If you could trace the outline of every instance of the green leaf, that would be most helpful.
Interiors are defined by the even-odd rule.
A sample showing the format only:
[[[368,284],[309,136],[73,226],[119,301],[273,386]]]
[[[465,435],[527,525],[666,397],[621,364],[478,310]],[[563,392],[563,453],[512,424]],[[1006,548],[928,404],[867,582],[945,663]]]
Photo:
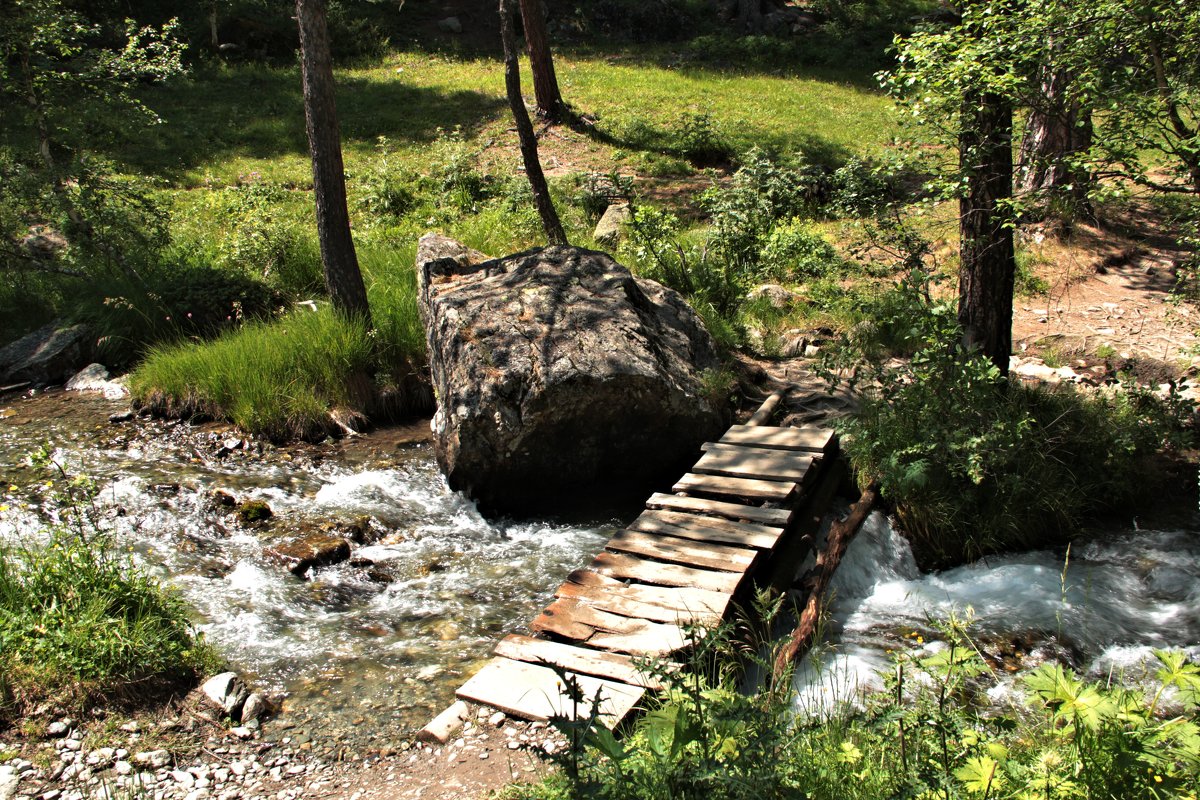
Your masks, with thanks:
[[[999,789],[1003,783],[1003,776],[998,772],[999,762],[988,756],[970,758],[965,765],[955,770],[954,774],[956,778],[962,782],[965,789],[972,794],[987,794],[993,789]]]

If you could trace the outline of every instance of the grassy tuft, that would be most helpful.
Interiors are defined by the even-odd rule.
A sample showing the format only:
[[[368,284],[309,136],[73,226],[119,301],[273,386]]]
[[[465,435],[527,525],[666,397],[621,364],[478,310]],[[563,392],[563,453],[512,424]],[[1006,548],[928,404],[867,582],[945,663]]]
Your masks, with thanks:
[[[47,699],[84,701],[103,695],[109,699],[135,693],[144,697],[148,688],[168,688],[190,682],[213,666],[215,655],[197,637],[182,599],[139,569],[130,558],[117,554],[105,538],[58,530],[43,549],[0,547],[0,723]]]

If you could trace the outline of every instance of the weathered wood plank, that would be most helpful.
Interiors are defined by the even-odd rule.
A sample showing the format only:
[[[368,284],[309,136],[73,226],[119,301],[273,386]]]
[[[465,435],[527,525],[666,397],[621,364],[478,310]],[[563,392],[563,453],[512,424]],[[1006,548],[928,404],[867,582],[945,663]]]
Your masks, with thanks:
[[[731,597],[726,593],[691,587],[668,587],[629,583],[589,570],[576,570],[558,590],[559,597],[574,597],[612,613],[681,625],[690,622],[713,622],[720,619],[728,608]]]
[[[757,554],[755,550],[724,545],[706,544],[659,534],[649,534],[632,531],[621,531],[606,544],[606,548],[613,551],[631,553],[685,565],[728,571],[743,572],[750,567]]]
[[[693,472],[766,480],[793,481],[801,482],[813,461],[812,454],[726,444],[705,443],[702,447],[704,454],[692,468]]]
[[[771,481],[732,477],[728,476],[688,473],[675,483],[673,491],[694,494],[702,493],[780,502],[787,500],[799,487],[798,483],[790,481]]]
[[[654,493],[647,502],[647,508],[659,508],[669,510],[713,515],[735,520],[744,520],[781,528],[786,527],[791,518],[792,513],[791,509],[775,508],[764,508],[702,498],[684,497],[661,493]]]
[[[644,512],[629,525],[629,529],[650,533],[658,533],[708,542],[733,544],[762,549],[772,549],[782,533],[782,528],[680,512],[660,510],[653,510]]]
[[[663,688],[662,680],[635,664],[633,656],[569,645],[547,640],[512,634],[500,641],[493,654],[514,660],[540,664],[549,663],[583,674],[592,675],[633,685],[658,690]],[[666,668],[673,671],[679,668],[679,664],[668,664]]]
[[[659,623],[612,614],[572,598],[559,598],[529,625],[536,632],[564,635],[564,631],[577,631],[585,627],[591,631],[587,637],[576,640],[589,646],[623,652],[633,655],[660,656],[682,649],[688,642],[687,633],[677,625]]]
[[[633,556],[603,552],[596,556],[591,565],[594,571],[612,577],[634,580],[655,585],[666,586],[694,587],[727,594],[733,594],[743,574],[694,568],[646,560]]]
[[[720,440],[720,443],[776,449],[817,453],[828,453],[834,441],[835,434],[832,429],[813,426],[798,427],[778,427],[733,425]]]
[[[585,705],[577,709],[563,691],[562,681],[551,668],[503,658],[494,658],[456,692],[459,698],[489,706],[524,719],[543,721],[553,716],[582,717],[590,713],[590,708]],[[645,688],[579,674],[574,674],[585,697],[590,698],[600,696],[600,720],[608,727],[613,727],[631,711],[645,693]]]

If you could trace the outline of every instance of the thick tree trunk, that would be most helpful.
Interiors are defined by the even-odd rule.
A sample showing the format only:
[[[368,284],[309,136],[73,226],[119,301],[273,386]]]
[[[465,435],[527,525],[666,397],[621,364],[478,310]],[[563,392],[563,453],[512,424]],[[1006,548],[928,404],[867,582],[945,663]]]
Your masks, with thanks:
[[[500,0],[499,7],[501,22],[501,31],[505,62],[505,82],[507,95],[520,141],[520,147],[525,169],[546,236],[550,244],[568,244],[567,239],[549,193],[546,181],[538,156],[536,136],[521,94],[520,77],[514,21],[514,0]]]
[[[542,4],[542,0],[518,0],[524,29],[526,45],[531,68],[538,115],[550,121],[561,121],[565,108],[556,77],[552,55],[549,44]]]
[[[359,268],[351,235],[347,206],[344,170],[334,98],[333,76],[324,0],[296,0],[296,11],[299,24],[306,125],[312,160],[317,227],[326,285],[335,308],[349,316],[357,316],[371,324],[366,292]]]
[[[757,34],[762,32],[763,28],[762,0],[738,0],[737,6],[738,10],[737,25],[740,33],[748,33]]]
[[[962,130],[959,136],[960,166],[966,178],[965,192],[960,201],[960,273],[958,319],[963,329],[965,346],[976,347],[996,365],[1002,376],[1007,376],[1011,351],[1012,303],[1016,270],[1010,202],[1012,191],[1013,169],[1012,142],[1012,108],[1004,98],[994,95],[976,95],[965,98],[962,115]]]
[[[1090,178],[1086,170],[1072,161],[1089,149],[1092,143],[1092,127],[1090,111],[1065,97],[1069,88],[1070,77],[1063,71],[1047,65],[1041,81],[1042,96],[1038,105],[1031,109],[1020,148],[1019,163],[1019,187],[1022,194],[1033,195],[1037,194],[1067,199],[1074,208],[1086,210]]]

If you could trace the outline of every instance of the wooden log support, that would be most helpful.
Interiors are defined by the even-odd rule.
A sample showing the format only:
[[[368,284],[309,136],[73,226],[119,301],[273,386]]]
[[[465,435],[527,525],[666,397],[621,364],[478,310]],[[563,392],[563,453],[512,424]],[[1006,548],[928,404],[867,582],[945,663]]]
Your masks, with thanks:
[[[809,592],[799,620],[786,645],[777,654],[773,666],[774,678],[778,681],[788,674],[792,664],[808,650],[818,622],[825,593],[836,569],[849,543],[857,533],[877,500],[879,488],[877,483],[870,483],[845,518],[834,522],[829,532],[825,549],[818,553],[814,567],[816,578]]]

